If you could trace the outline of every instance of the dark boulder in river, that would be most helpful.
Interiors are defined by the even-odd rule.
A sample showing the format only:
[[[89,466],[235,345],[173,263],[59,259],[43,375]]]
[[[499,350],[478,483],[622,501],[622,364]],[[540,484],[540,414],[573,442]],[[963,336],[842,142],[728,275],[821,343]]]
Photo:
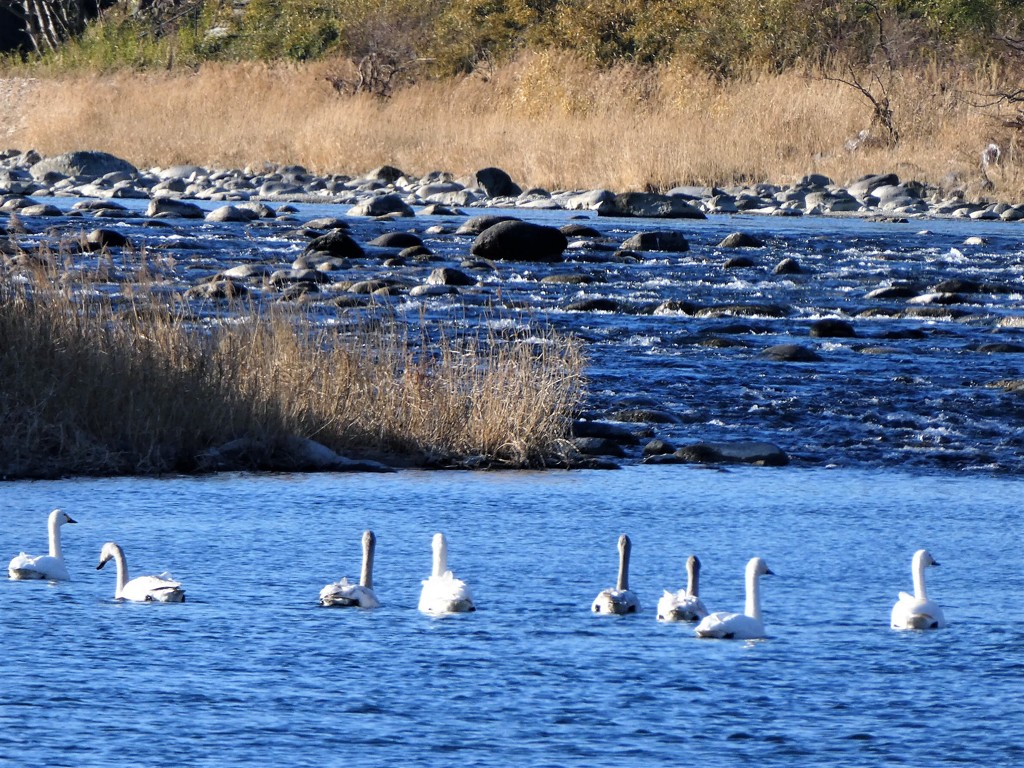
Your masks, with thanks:
[[[783,258],[773,269],[773,274],[780,275],[800,274],[804,271],[797,260],[791,257]]]
[[[306,248],[306,252],[324,252],[333,257],[344,258],[360,258],[365,255],[362,247],[350,236],[342,230],[335,229],[310,241]]]
[[[471,253],[477,257],[496,260],[548,262],[561,261],[562,255],[568,244],[567,238],[558,229],[517,220],[500,222],[490,227],[479,234],[471,247]]]
[[[623,242],[622,249],[626,250],[645,251],[683,252],[689,251],[689,243],[681,233],[673,231],[652,231],[637,233]]]
[[[810,336],[820,338],[854,338],[857,334],[852,324],[844,320],[833,318],[826,318],[815,321],[811,324],[809,332]]]
[[[102,248],[124,247],[129,244],[128,238],[123,234],[115,230],[100,228],[91,231],[83,237],[83,249],[90,251],[96,251],[104,249]]]
[[[380,247],[393,248],[406,248],[424,245],[420,237],[410,232],[391,232],[380,235],[369,242],[368,245]]]
[[[674,218],[705,219],[706,215],[698,208],[688,202],[683,197],[669,196],[652,193],[631,192],[616,195],[613,201],[601,204],[597,209],[599,215],[650,218]]]
[[[512,181],[511,177],[503,170],[493,167],[489,167],[477,171],[473,176],[472,185],[483,189],[489,197],[517,197],[522,193],[522,189]]]
[[[469,235],[478,235],[498,223],[505,221],[520,221],[516,217],[505,215],[480,215],[471,217],[461,224],[456,230],[456,234]]]
[[[754,236],[741,232],[734,232],[727,236],[719,242],[718,247],[723,248],[759,248],[764,246],[764,242]]]

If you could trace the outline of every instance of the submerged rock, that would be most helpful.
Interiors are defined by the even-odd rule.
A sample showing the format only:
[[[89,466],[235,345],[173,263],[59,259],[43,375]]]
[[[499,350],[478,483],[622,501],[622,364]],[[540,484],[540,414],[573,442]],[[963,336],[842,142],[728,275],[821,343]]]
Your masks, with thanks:
[[[770,346],[763,351],[762,355],[772,360],[787,362],[817,362],[823,360],[815,351],[797,344],[788,343]]]
[[[811,337],[824,338],[854,338],[857,334],[852,324],[844,320],[833,318],[826,318],[813,322],[810,327],[809,332]]]
[[[778,467],[787,465],[791,459],[780,447],[771,443],[754,441],[736,441],[734,442],[701,442],[679,448],[674,455],[685,461],[695,463],[739,463]]]

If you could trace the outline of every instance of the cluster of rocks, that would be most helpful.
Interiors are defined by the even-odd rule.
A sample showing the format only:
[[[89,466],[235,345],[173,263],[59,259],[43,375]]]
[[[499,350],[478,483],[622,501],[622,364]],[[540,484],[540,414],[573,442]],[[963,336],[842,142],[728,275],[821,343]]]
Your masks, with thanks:
[[[571,220],[559,228],[532,223],[510,215],[466,216],[461,206],[589,211],[589,215],[660,219],[701,219],[711,214],[754,212],[769,215],[827,214],[952,217],[1012,220],[1024,217],[1024,207],[969,204],[891,175],[869,176],[843,190],[814,174],[787,188],[765,185],[730,191],[681,187],[666,194],[522,190],[500,169],[486,168],[459,182],[440,172],[417,180],[386,166],[360,178],[315,176],[298,167],[213,171],[191,166],[140,171],[123,160],[98,152],[77,152],[52,158],[10,151],[0,154],[0,211],[24,217],[68,216],[44,197],[77,197],[70,216],[118,219],[143,218],[151,228],[183,220],[243,225],[251,238],[250,224],[273,223],[273,237],[304,242],[301,253],[283,266],[268,251],[239,263],[192,271],[183,298],[199,303],[227,301],[256,292],[286,301],[327,302],[337,308],[361,307],[389,297],[456,297],[465,305],[491,303],[502,289],[495,276],[502,261],[547,268],[571,259],[572,268],[538,273],[536,280],[564,298],[557,310],[581,312],[785,319],[794,313],[791,307],[764,301],[709,304],[678,298],[639,302],[603,294],[604,268],[579,269],[589,264],[631,264],[690,251],[689,238],[669,224],[646,224],[624,237],[605,234],[589,224]],[[587,416],[575,420],[571,442],[577,465],[602,466],[622,457],[653,463],[742,463],[781,467],[791,459],[779,446],[760,440],[699,440],[677,445],[658,436],[659,426],[679,427],[678,418],[650,402]],[[975,295],[1013,292],[1018,288],[956,278],[937,283],[889,282],[865,294],[864,316],[952,315]],[[754,270],[784,279],[813,272],[748,232],[734,232],[722,239],[702,244],[721,254],[721,270]],[[287,460],[271,452],[268,466],[365,469],[308,443],[289,445]],[[79,234],[81,252],[107,251],[134,245],[121,229],[103,226]],[[790,342],[767,345],[757,353],[763,359],[788,363],[818,363],[823,359],[812,347]],[[210,468],[234,467],[268,451],[234,443],[204,457]],[[857,332],[848,320],[828,318],[809,323],[808,337],[820,339],[856,338]],[[346,216],[301,220],[294,202],[349,205]],[[448,237],[458,242],[458,262],[447,264],[427,246]],[[423,216],[453,217],[459,225],[407,226],[397,222]],[[718,335],[699,341],[709,347],[744,346],[744,342]],[[393,271],[389,275],[359,273],[371,264]],[[6,263],[30,257],[22,247]],[[762,249],[774,263],[763,263],[755,249]],[[148,204],[122,205],[118,200],[147,200]],[[754,331],[740,322],[736,333]],[[983,352],[1024,351],[992,348]]]
[[[881,215],[894,217],[941,216],[1014,221],[1024,218],[1024,205],[964,201],[961,192],[950,192],[914,181],[902,181],[894,174],[867,175],[844,188],[822,174],[810,174],[791,185],[760,184],[730,188],[680,186],[663,193],[643,192],[614,193],[608,190],[550,191],[538,188],[523,189],[499,168],[484,168],[466,178],[456,180],[450,173],[432,172],[419,179],[386,165],[363,176],[317,175],[300,166],[275,166],[230,170],[212,170],[196,166],[178,166],[140,170],[128,162],[103,152],[81,151],[45,158],[34,151],[0,151],[0,194],[32,196],[69,196],[107,199],[188,198],[236,203],[256,200],[354,205],[359,215],[412,215],[412,206],[473,206],[595,211],[598,215],[653,218],[702,218],[708,214],[752,213],[768,215],[837,214]]]

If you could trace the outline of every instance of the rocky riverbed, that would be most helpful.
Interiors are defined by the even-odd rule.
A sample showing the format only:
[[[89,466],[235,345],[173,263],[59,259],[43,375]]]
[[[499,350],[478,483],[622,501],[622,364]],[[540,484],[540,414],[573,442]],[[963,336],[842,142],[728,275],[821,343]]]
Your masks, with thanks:
[[[50,158],[14,150],[0,154],[0,245],[3,279],[11,280],[40,260],[59,263],[70,286],[115,296],[143,272],[198,317],[230,312],[230,298],[302,303],[319,322],[338,323],[384,308],[414,324],[424,319],[491,327],[539,321],[584,338],[590,364],[588,405],[574,424],[575,448],[601,462],[673,462],[850,465],[898,464],[923,468],[1020,472],[1024,467],[1024,307],[1024,247],[1019,228],[1024,206],[972,203],[884,173],[841,187],[813,174],[793,185],[722,189],[678,188],[666,194],[522,189],[500,169],[484,169],[462,180],[440,172],[416,179],[388,166],[361,177],[316,176],[297,166],[221,171],[189,167],[143,170],[103,153],[81,152]]]

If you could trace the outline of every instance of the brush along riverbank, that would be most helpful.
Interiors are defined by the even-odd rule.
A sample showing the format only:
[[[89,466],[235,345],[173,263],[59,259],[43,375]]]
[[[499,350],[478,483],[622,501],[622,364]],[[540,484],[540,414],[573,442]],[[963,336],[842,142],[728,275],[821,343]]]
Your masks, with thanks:
[[[61,252],[35,252],[21,261],[33,267],[0,286],[0,476],[8,478],[90,475],[185,473],[224,470],[381,470],[396,466],[535,467],[570,465],[575,457],[567,442],[571,414],[582,392],[582,358],[577,343],[554,333],[527,329],[491,333],[422,327],[415,333],[386,311],[349,325],[318,325],[295,306],[260,306],[242,300],[222,306],[216,316],[199,317],[175,301],[140,257],[133,270],[121,268],[117,299],[95,290],[90,276],[67,268],[77,250],[69,245]]]

